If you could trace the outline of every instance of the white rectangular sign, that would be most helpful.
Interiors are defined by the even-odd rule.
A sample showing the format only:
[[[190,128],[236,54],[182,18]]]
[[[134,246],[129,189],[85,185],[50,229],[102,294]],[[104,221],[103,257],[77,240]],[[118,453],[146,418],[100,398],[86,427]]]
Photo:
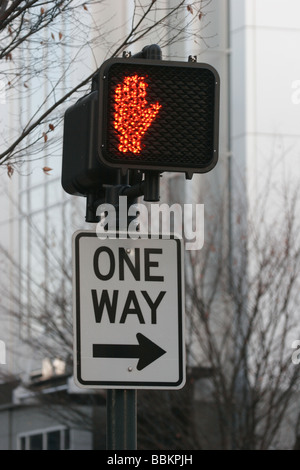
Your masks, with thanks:
[[[177,237],[152,239],[146,235],[135,240],[124,234],[104,239],[99,239],[94,231],[78,231],[73,236],[74,327],[74,377],[78,387],[89,388],[132,389],[146,389],[181,388],[185,382],[184,304],[184,288],[182,240]]]

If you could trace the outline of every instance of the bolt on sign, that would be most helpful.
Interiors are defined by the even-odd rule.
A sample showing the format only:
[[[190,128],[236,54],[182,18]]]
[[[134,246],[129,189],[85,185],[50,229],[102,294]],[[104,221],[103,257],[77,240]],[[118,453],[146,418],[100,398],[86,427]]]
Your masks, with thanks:
[[[180,389],[185,383],[184,306],[183,253],[182,239],[172,234],[169,238],[150,238],[149,234],[133,240],[126,234],[113,234],[105,239],[99,239],[95,231],[78,231],[73,236],[74,335],[74,376],[76,384],[81,388],[142,389]]]

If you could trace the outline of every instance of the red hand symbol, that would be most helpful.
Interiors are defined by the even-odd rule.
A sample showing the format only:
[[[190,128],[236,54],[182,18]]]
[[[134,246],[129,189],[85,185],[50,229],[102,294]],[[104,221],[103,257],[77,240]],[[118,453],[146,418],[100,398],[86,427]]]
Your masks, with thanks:
[[[141,145],[141,139],[155,118],[161,106],[158,102],[147,107],[148,104],[146,98],[147,93],[146,90],[147,85],[143,76],[134,75],[125,77],[122,83],[117,86],[115,92],[115,100],[114,127],[117,131],[119,136],[119,143],[118,148],[122,153],[131,152],[137,154],[142,150]]]

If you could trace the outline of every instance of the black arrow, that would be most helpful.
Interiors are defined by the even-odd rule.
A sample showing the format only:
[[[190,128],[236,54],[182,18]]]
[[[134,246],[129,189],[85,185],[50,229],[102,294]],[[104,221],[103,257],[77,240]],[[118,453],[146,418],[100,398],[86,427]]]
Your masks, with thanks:
[[[154,343],[146,337],[140,333],[136,335],[139,345],[132,345],[102,344],[93,344],[93,358],[102,358],[106,357],[113,358],[139,358],[137,369],[141,371],[143,369],[167,352],[161,348]]]

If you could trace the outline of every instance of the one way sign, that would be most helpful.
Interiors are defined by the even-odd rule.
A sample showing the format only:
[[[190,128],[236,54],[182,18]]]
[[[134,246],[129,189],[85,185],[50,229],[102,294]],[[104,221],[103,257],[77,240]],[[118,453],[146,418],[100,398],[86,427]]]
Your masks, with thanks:
[[[184,290],[182,240],[175,236],[168,238],[151,238],[147,236],[132,240],[127,234],[111,234],[107,239],[100,239],[94,231],[78,231],[73,236],[74,348],[74,378],[79,387],[87,388],[178,389],[185,384],[184,321]]]

